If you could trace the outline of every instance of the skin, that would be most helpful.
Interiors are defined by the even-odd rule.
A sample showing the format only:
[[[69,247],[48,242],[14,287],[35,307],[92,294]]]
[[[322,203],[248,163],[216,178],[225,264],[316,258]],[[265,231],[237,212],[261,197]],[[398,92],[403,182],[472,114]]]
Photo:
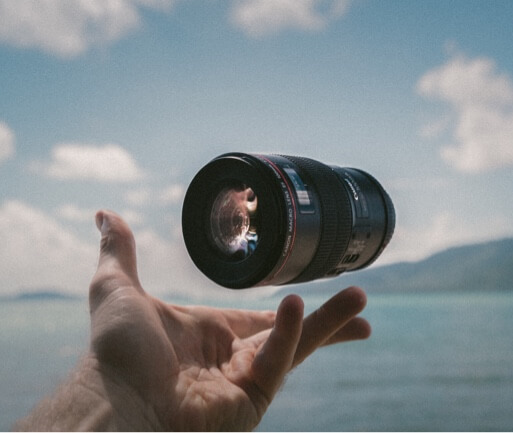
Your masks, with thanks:
[[[366,296],[360,288],[352,287],[340,292],[307,317],[303,318],[303,301],[299,296],[289,295],[283,299],[277,311],[251,311],[194,306],[179,306],[166,304],[145,292],[138,280],[134,237],[128,225],[117,215],[109,211],[99,211],[95,219],[102,234],[98,269],[90,285],[91,345],[87,355],[65,383],[16,426],[20,430],[189,430],[201,431],[251,430],[258,424],[284,380],[286,374],[321,346],[366,338],[370,335],[370,326],[364,319],[356,317],[366,305]]]

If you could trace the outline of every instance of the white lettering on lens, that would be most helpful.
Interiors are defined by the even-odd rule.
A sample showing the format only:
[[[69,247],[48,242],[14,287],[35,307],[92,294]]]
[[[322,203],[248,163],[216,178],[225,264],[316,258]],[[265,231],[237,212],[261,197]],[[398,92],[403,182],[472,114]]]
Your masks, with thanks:
[[[357,192],[355,188],[352,184],[348,179],[344,179],[345,181],[349,186],[353,194],[353,196],[355,200],[359,200],[359,197]]]

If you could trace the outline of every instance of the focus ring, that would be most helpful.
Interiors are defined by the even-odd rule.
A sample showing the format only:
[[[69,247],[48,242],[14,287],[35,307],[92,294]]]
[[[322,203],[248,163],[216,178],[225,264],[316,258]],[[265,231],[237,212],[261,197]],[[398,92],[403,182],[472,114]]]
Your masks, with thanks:
[[[385,213],[385,228],[383,238],[379,247],[372,258],[361,267],[366,267],[370,265],[375,262],[389,243],[394,233],[396,216],[395,215],[395,210],[391,199],[387,192],[383,188],[378,182],[375,178],[367,174],[368,177],[374,184],[379,191],[383,200]]]
[[[352,209],[346,189],[341,185],[337,175],[329,166],[307,158],[282,155],[296,165],[303,173],[307,175],[318,194],[321,205],[321,229],[318,247],[313,259],[301,274],[289,283],[300,283],[328,276],[340,262],[347,248],[350,239],[352,226]]]

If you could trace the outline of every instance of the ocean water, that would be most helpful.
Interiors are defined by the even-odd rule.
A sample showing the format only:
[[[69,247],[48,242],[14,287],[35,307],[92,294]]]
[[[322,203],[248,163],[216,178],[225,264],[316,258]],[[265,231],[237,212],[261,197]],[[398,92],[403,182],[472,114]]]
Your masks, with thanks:
[[[513,428],[513,292],[508,293],[448,294],[369,295],[368,306],[364,315],[373,325],[373,335],[368,341],[347,343],[322,349],[302,364],[289,377],[259,426],[260,431],[509,431]],[[87,346],[89,328],[87,301],[29,301],[0,303],[0,431],[8,430],[14,421],[25,414],[40,398],[48,393],[63,379]],[[252,301],[252,307],[259,308],[275,307],[277,300]],[[304,302],[310,310],[322,303],[321,299],[307,297]]]

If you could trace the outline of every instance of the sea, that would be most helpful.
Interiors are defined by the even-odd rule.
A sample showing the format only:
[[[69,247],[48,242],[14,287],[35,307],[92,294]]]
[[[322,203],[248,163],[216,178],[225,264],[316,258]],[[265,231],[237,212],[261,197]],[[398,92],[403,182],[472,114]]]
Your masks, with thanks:
[[[258,427],[257,431],[513,431],[513,291],[503,292],[428,294],[370,294],[364,315],[372,325],[373,333],[369,340],[341,344],[321,349],[291,373]],[[88,307],[86,299],[72,300],[38,300],[0,302],[0,431],[9,430],[17,419],[25,414],[44,396],[52,391],[87,349],[89,329]],[[253,309],[276,308],[279,299],[251,299]],[[325,301],[313,295],[304,298],[307,309],[312,310]]]

